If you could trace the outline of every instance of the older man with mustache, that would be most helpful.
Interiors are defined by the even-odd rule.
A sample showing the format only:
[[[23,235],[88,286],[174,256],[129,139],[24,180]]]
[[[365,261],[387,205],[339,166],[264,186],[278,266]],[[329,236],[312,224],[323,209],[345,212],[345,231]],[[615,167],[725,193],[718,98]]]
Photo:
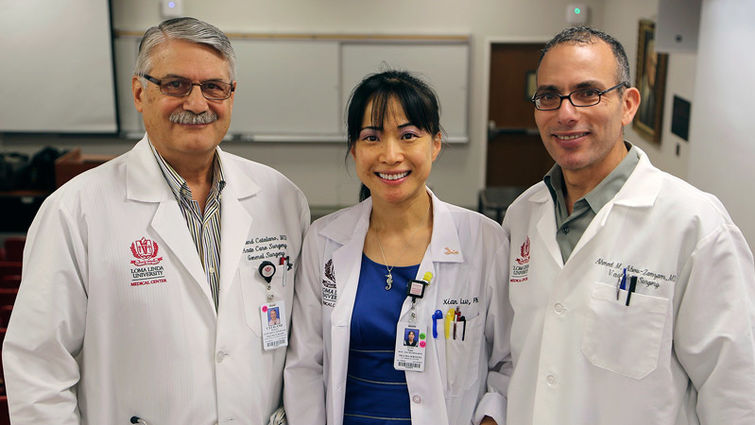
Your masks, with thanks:
[[[303,193],[285,177],[270,168],[221,151],[218,146],[229,128],[235,89],[235,57],[229,39],[214,26],[192,18],[178,18],[148,29],[142,40],[132,82],[135,107],[142,115],[147,134],[131,151],[70,181],[47,199],[30,228],[24,259],[23,279],[2,352],[11,418],[14,424],[266,424],[281,403],[282,374],[294,280],[303,234],[309,223],[309,210]],[[267,326],[266,311],[279,311],[276,329]]]

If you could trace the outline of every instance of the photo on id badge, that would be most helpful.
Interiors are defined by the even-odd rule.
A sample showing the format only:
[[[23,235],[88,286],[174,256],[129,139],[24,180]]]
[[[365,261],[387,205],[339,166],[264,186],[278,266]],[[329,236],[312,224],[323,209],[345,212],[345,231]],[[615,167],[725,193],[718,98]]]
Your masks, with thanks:
[[[285,309],[285,305],[283,301],[264,303],[260,308],[263,345],[264,350],[273,350],[280,347],[284,347],[288,345],[288,332],[286,322]]]
[[[404,328],[404,345],[413,347],[417,346],[419,338],[419,329],[415,328]]]

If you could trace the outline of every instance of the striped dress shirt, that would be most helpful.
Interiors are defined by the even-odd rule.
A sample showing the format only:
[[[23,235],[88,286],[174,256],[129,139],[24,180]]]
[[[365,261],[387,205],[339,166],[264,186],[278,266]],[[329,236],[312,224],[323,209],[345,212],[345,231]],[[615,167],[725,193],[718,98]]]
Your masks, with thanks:
[[[219,297],[220,253],[220,234],[221,194],[225,185],[220,158],[216,151],[213,162],[213,178],[210,192],[207,198],[204,212],[200,211],[199,203],[192,199],[192,193],[186,181],[167,163],[150,142],[150,146],[164,176],[178,203],[200,258],[213,299],[214,304],[217,312]]]

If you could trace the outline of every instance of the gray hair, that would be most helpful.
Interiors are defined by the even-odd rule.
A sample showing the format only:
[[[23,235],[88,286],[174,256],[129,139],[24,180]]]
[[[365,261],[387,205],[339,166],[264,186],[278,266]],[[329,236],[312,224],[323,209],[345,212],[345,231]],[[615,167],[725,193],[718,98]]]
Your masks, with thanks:
[[[618,83],[625,83],[627,87],[631,87],[629,62],[625,51],[621,43],[613,37],[601,31],[585,26],[575,26],[563,30],[546,43],[538,62],[538,69],[545,54],[552,48],[558,45],[566,43],[579,44],[592,44],[599,40],[603,41],[609,45],[617,62],[617,75]]]
[[[216,27],[210,24],[191,17],[183,17],[164,21],[157,26],[153,26],[146,31],[139,45],[139,50],[134,70],[135,75],[141,76],[150,72],[152,67],[151,55],[153,50],[162,43],[172,39],[187,41],[208,46],[217,51],[228,62],[230,79],[234,82],[236,73],[236,57],[228,37]]]

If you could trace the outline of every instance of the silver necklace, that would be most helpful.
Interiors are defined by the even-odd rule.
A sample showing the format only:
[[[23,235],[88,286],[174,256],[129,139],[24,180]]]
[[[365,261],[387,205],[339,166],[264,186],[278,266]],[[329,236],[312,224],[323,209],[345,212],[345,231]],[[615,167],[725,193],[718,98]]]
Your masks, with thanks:
[[[382,245],[376,230],[375,236],[378,243],[385,266],[387,271],[386,278],[386,284],[384,288],[387,291],[391,289],[393,281],[392,270],[395,266],[388,266],[387,262]]]
[[[387,291],[392,288],[393,279],[392,275],[392,271],[395,266],[389,266],[386,258],[384,252],[377,230],[375,230],[375,237],[378,243],[378,244],[383,260],[385,268],[386,266],[387,274],[385,275],[386,279],[386,284],[384,288]],[[420,225],[415,229],[407,239],[410,241],[422,226]],[[408,244],[404,246],[404,247],[399,258],[401,258],[408,247]]]

